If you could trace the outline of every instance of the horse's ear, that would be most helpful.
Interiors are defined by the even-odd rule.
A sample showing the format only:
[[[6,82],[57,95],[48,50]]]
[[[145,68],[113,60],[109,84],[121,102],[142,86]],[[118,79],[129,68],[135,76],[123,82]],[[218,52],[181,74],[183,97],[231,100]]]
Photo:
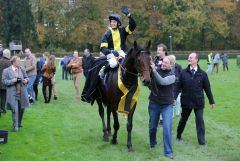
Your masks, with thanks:
[[[149,40],[147,45],[147,49],[150,49],[151,45],[151,40]]]
[[[134,49],[137,49],[138,47],[136,40],[134,42]]]

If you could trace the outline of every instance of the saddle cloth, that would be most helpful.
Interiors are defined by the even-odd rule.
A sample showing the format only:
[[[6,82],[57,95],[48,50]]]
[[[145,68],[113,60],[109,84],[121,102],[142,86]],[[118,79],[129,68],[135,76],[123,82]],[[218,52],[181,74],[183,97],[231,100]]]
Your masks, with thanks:
[[[118,88],[123,92],[123,96],[122,96],[118,105],[118,109],[117,112],[122,115],[127,116],[128,114],[137,102],[138,97],[140,89],[139,85],[132,86],[128,89],[129,88],[126,88],[121,79],[120,72],[121,74],[121,70],[119,65],[118,70]]]

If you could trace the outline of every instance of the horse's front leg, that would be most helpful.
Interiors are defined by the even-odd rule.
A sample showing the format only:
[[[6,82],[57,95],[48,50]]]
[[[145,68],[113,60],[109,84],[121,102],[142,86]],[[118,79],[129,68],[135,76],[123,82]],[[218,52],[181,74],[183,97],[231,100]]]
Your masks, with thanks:
[[[111,123],[110,125],[111,119],[111,110],[109,106],[107,106],[107,128],[108,136],[109,136],[113,135],[111,133]]]
[[[117,133],[119,129],[119,124],[118,115],[116,111],[114,113],[113,111],[114,125],[114,133],[112,139],[112,144],[117,144]]]
[[[103,141],[109,141],[108,131],[107,130],[104,117],[104,109],[101,98],[97,98],[96,101],[97,99],[98,108],[99,106],[98,111],[102,121],[102,125],[103,137]]]
[[[133,152],[134,151],[132,146],[131,135],[133,124],[132,123],[133,119],[133,115],[135,110],[136,105],[135,105],[132,110],[128,115],[127,126],[127,133],[128,131],[127,142],[128,152]]]

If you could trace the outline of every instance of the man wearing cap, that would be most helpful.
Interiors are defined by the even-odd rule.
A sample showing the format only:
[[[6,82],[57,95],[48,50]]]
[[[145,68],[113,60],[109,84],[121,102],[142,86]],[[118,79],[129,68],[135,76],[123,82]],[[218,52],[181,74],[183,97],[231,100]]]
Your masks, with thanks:
[[[11,55],[9,50],[8,49],[4,49],[6,50],[3,50],[3,56],[0,60],[0,116],[2,112],[3,113],[6,113],[5,105],[6,99],[6,89],[5,84],[4,86],[2,82],[1,79],[2,81],[2,76],[3,70],[9,67],[10,65],[11,67],[10,57]]]

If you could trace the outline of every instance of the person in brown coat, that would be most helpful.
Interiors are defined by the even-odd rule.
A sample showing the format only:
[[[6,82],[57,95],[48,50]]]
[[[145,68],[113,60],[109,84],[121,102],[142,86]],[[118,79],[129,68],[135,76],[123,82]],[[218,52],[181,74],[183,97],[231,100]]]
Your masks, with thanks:
[[[52,79],[56,71],[55,60],[55,56],[53,55],[51,55],[48,60],[47,64],[46,64],[42,67],[43,77],[43,81],[42,90],[45,102],[45,103],[49,103],[51,99],[52,93]],[[46,90],[48,86],[48,96],[47,98],[47,94]]]
[[[82,74],[82,58],[79,58],[79,54],[78,51],[74,51],[73,57],[70,62],[67,66],[69,69],[70,67],[71,72],[73,75],[73,80],[76,92],[75,98],[78,100],[80,100],[80,81]]]

